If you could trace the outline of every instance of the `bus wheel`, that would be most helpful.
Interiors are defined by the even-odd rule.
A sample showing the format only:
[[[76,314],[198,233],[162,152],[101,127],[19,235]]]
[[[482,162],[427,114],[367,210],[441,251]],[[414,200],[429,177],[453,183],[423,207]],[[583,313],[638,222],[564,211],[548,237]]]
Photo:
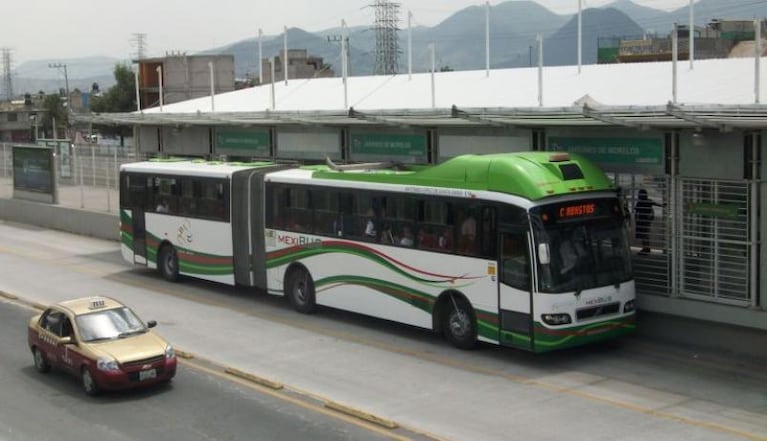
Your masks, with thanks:
[[[477,335],[476,324],[471,306],[464,299],[451,296],[448,308],[450,309],[446,315],[446,321],[443,327],[447,340],[456,347],[463,349],[472,349],[476,344],[476,339]]]
[[[303,313],[310,313],[314,311],[316,307],[315,298],[314,284],[311,276],[305,268],[296,268],[290,272],[287,282],[286,293],[290,302],[296,311]]]
[[[167,244],[162,246],[158,254],[157,265],[160,273],[165,280],[172,282],[176,282],[178,279],[178,259],[177,254],[173,246]]]

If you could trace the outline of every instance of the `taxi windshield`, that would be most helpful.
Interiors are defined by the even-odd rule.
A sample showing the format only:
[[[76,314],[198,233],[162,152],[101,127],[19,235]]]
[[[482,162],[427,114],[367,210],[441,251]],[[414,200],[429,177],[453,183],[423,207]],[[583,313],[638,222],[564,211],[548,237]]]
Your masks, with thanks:
[[[89,313],[77,316],[75,320],[79,331],[80,337],[83,341],[88,342],[121,338],[135,334],[146,332],[146,328],[143,322],[137,317],[133,311],[126,307],[122,307]]]

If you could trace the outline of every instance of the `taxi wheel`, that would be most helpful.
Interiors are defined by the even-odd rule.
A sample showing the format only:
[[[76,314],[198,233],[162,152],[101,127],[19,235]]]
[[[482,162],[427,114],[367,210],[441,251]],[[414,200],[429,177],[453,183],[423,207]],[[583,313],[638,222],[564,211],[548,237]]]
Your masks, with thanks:
[[[88,367],[84,366],[81,371],[81,382],[83,389],[85,393],[91,396],[96,396],[99,392],[99,388]]]
[[[165,244],[167,245],[162,246],[158,254],[157,266],[163,278],[170,282],[174,282],[178,281],[178,260],[176,251],[173,246]]]
[[[44,354],[36,347],[32,349],[34,360],[34,365],[36,370],[41,373],[46,373],[50,371],[51,367],[45,358]]]
[[[289,273],[287,283],[287,295],[291,303],[296,311],[307,314],[313,312],[316,308],[314,284],[311,276],[305,268],[296,268]]]
[[[446,315],[446,319],[443,327],[447,340],[456,347],[462,349],[471,349],[475,347],[476,343],[477,333],[475,316],[471,307],[465,299],[453,297],[450,301],[449,310]]]

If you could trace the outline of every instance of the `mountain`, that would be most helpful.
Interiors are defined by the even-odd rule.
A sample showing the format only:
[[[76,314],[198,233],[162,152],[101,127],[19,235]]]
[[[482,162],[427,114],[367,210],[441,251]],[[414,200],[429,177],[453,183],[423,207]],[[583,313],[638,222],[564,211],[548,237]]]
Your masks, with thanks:
[[[731,1],[733,0],[700,0],[695,2],[693,9],[695,16],[695,21],[696,25],[704,25],[715,19],[742,19],[747,20],[767,17],[767,2],[763,1],[751,0]],[[685,6],[669,13],[670,24],[667,29],[671,30],[674,22],[686,25],[689,21],[689,6]]]
[[[544,60],[546,65],[577,64],[577,17],[573,15],[558,15],[531,0],[511,0],[491,6],[490,40],[492,69],[535,65],[535,42],[537,32],[544,36]],[[416,26],[412,29],[414,73],[430,70],[430,44],[435,43],[438,68],[447,67],[454,70],[481,69],[485,68],[485,6],[471,6],[456,12],[434,27]],[[689,10],[687,6],[668,12],[640,6],[629,0],[617,0],[603,7],[586,9],[583,13],[583,63],[596,63],[598,38],[634,36],[643,35],[645,30],[665,34],[671,30],[674,22],[685,24],[689,21]],[[37,60],[24,63],[14,70],[14,90],[21,94],[25,92],[54,91],[64,87],[63,71],[47,66],[51,63],[66,64],[70,89],[89,90],[92,83],[97,82],[103,91],[114,84],[113,71],[115,64],[128,61],[106,56],[63,60]],[[340,58],[340,27],[313,33],[292,27],[288,32],[288,44],[290,49],[306,49],[309,55],[322,57],[337,75],[341,75]],[[694,6],[696,24],[703,25],[715,18],[744,19],[767,16],[767,1],[698,0]],[[371,25],[347,28],[350,46],[351,75],[369,75],[375,71],[375,33]],[[224,46],[200,52],[208,54],[232,54],[235,58],[235,75],[240,78],[258,75],[258,39],[247,39]],[[399,46],[399,72],[407,72],[408,46],[407,15],[400,19]],[[266,58],[274,56],[283,48],[283,35],[262,37],[263,54]]]
[[[570,17],[556,14],[532,1],[508,1],[490,8],[490,27],[491,67],[495,68],[510,67],[528,64],[528,47],[535,42],[536,34],[550,35],[563,25]],[[428,43],[435,42],[440,66],[448,66],[454,70],[483,69],[486,63],[485,46],[485,6],[473,6],[461,10],[433,28],[426,28],[414,37],[414,54],[428,54]],[[422,71],[428,69],[428,57],[421,56],[422,63],[413,63]]]
[[[629,17],[646,31],[651,33],[654,32],[665,33],[671,30],[673,24],[673,20],[668,12],[652,8],[639,5],[630,0],[617,0],[602,7],[601,9],[607,9],[611,8],[622,12]]]
[[[101,56],[88,57],[72,59],[34,60],[23,63],[14,70],[13,87],[19,94],[28,93],[35,93],[39,91],[52,92],[66,87],[66,81],[63,67],[49,67],[53,65],[66,65],[66,75],[70,91],[77,89],[88,92],[94,82],[98,83],[101,89],[105,90],[115,84],[113,72],[116,64],[123,63],[129,63],[129,60],[121,60],[116,58]]]
[[[607,9],[586,9],[582,15],[582,64],[593,64],[597,62],[598,38],[616,36],[641,36],[644,30],[624,13],[616,9],[609,8]],[[577,64],[577,15],[551,36],[544,39],[544,64],[548,66],[555,65],[570,65]]]

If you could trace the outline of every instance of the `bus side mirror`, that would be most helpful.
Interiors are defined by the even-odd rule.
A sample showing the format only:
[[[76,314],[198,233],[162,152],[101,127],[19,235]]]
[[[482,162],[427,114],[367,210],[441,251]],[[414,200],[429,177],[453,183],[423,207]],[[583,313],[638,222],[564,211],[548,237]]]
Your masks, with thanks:
[[[548,265],[550,262],[550,251],[548,243],[540,243],[538,246],[538,259],[541,265]]]

